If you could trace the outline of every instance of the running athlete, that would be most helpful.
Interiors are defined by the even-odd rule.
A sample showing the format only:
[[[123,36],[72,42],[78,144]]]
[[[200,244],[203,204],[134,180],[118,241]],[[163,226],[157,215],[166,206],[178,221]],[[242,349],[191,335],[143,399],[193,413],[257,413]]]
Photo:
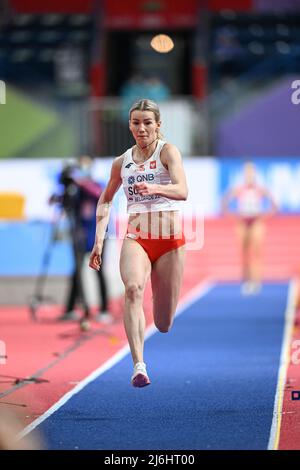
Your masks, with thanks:
[[[114,160],[109,181],[99,200],[97,210],[97,224],[94,248],[90,256],[90,267],[100,270],[104,234],[108,223],[110,209],[114,195],[122,184],[127,198],[127,209],[129,216],[127,232],[122,245],[120,264],[121,277],[125,288],[125,301],[124,324],[133,360],[134,368],[131,380],[133,387],[144,387],[150,383],[143,357],[145,324],[143,308],[143,296],[145,287],[150,275],[153,295],[153,312],[154,322],[159,331],[164,333],[168,332],[172,324],[179,296],[183,273],[185,247],[185,243],[180,214],[180,201],[187,199],[188,190],[180,153],[175,146],[162,140],[160,132],[161,121],[159,107],[153,102],[144,98],[133,105],[129,113],[129,128],[135,140],[136,144],[122,155]]]
[[[235,199],[237,203],[237,211],[238,217],[237,232],[242,248],[242,259],[243,279],[242,292],[245,294],[251,294],[258,293],[261,288],[261,267],[262,249],[265,232],[265,227],[264,220],[267,215],[273,214],[277,211],[277,207],[271,194],[267,189],[257,184],[256,179],[256,169],[252,162],[247,162],[244,167],[244,184],[231,190],[226,194],[223,200],[223,212],[228,213],[229,204]],[[266,211],[263,206],[265,200],[269,202],[270,210]]]

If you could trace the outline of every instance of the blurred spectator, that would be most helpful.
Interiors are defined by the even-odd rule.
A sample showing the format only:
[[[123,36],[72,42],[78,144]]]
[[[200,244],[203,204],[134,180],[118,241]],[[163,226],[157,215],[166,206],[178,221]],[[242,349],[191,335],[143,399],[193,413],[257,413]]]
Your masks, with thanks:
[[[145,82],[145,94],[146,98],[151,100],[155,102],[158,102],[166,100],[170,97],[170,91],[168,87],[157,77],[155,76],[150,76]]]
[[[159,102],[168,99],[170,96],[170,90],[158,77],[154,75],[150,75],[146,78],[139,74],[133,74],[126,83],[122,86],[120,94],[121,94],[122,106],[122,113],[124,120],[128,121],[128,111],[134,103],[141,99],[149,99],[155,102]]]
[[[145,97],[145,83],[143,77],[137,73],[133,73],[129,78],[123,85],[121,88],[120,93],[122,104],[122,115],[125,121],[128,121],[128,111],[134,102]]]
[[[262,263],[262,250],[265,232],[264,218],[268,215],[273,214],[277,211],[277,207],[272,196],[268,190],[257,183],[256,169],[252,162],[247,162],[244,167],[244,183],[232,189],[231,187],[225,195],[222,202],[222,209],[225,214],[229,211],[229,206],[232,201],[237,201],[237,212],[238,218],[237,231],[242,250],[242,262],[243,278],[242,293],[246,295],[258,293],[261,289]],[[268,209],[263,208],[265,200],[268,205]]]
[[[75,310],[76,302],[81,299],[85,313],[85,317],[89,317],[89,310],[82,280],[82,267],[85,255],[91,251],[94,244],[94,237],[96,226],[96,222],[95,218],[97,203],[102,190],[101,186],[93,180],[91,172],[92,171],[93,159],[87,155],[82,155],[79,159],[78,164],[67,171],[63,170],[61,180],[65,187],[65,203],[63,204],[67,214],[71,220],[71,227],[75,262],[75,266],[70,285],[65,307],[65,312],[59,319],[63,321],[77,319],[77,314]],[[105,275],[103,270],[97,272],[97,276],[101,305],[100,311],[95,318],[104,323],[110,323],[112,318],[108,311],[108,305],[107,284]],[[106,243],[104,241],[103,259],[105,256],[105,247]]]

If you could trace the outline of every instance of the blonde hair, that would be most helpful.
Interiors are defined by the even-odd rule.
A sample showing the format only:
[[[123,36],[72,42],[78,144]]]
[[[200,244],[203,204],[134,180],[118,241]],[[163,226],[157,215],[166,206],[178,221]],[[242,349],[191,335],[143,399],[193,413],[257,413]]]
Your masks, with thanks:
[[[131,119],[131,115],[133,111],[148,111],[153,112],[155,119],[156,123],[160,122],[161,121],[161,117],[159,108],[157,104],[153,101],[148,99],[141,99],[133,104],[130,109],[129,112],[129,119]],[[159,129],[157,129],[157,136],[159,139],[163,139],[164,137],[162,133],[161,133]]]

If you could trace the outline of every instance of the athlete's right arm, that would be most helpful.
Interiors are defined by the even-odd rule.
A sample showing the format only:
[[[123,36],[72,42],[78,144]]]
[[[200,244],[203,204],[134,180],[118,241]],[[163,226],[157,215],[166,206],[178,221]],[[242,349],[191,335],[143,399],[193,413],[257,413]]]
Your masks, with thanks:
[[[228,190],[223,197],[221,203],[221,212],[223,215],[227,215],[230,213],[229,208],[230,203],[235,199],[236,199],[238,194],[238,190],[235,188]]]
[[[90,256],[89,266],[94,269],[99,270],[101,265],[101,256],[104,239],[109,219],[112,202],[114,196],[118,190],[122,182],[121,177],[121,169],[123,160],[123,156],[116,158],[113,162],[109,181],[105,189],[98,200],[96,212],[96,229],[94,246]]]

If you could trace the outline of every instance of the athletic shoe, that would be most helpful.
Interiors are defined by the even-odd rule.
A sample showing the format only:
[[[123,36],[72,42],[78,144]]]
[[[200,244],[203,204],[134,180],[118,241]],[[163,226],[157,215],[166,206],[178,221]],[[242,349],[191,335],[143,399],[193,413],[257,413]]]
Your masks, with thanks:
[[[244,283],[243,282],[241,289],[242,295],[246,296],[250,295],[254,295],[258,294],[261,290],[261,284],[258,282],[252,281],[248,281]]]
[[[131,378],[131,382],[134,387],[136,387],[140,388],[148,385],[151,383],[146,370],[146,364],[142,362],[139,362],[135,364],[133,374]]]
[[[61,321],[75,321],[79,320],[80,316],[75,310],[73,310],[65,313],[56,320]]]
[[[261,292],[262,288],[262,286],[260,282],[254,282],[252,288],[253,295],[254,294],[259,294]]]
[[[114,318],[113,317],[108,311],[104,311],[99,313],[98,313],[95,318],[97,322],[99,322],[105,324],[111,324],[114,322]]]
[[[91,326],[90,321],[87,319],[82,319],[80,322],[80,327],[81,331],[85,332],[90,330]]]

